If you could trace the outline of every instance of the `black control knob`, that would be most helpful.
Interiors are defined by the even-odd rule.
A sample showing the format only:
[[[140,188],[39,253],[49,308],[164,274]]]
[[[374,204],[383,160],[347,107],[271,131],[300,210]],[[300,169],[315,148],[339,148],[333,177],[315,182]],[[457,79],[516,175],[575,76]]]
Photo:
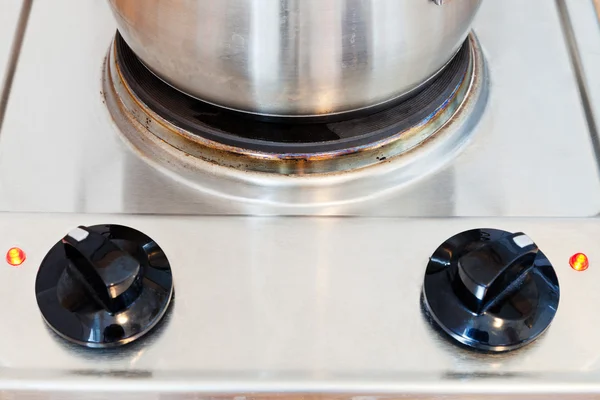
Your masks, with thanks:
[[[118,225],[100,225],[88,227],[78,227],[70,232],[50,250],[42,262],[36,278],[36,290],[37,302],[44,319],[53,330],[65,339],[89,347],[112,347],[129,343],[150,331],[160,320],[167,309],[173,294],[173,285],[170,265],[162,249],[149,237],[134,229]]]
[[[556,274],[550,262],[531,239],[523,233],[513,233],[492,229],[476,229],[455,235],[442,244],[431,257],[427,267],[423,289],[423,299],[426,310],[441,329],[461,343],[472,348],[488,351],[506,351],[515,349],[530,343],[546,330],[554,317],[559,303],[559,286]]]

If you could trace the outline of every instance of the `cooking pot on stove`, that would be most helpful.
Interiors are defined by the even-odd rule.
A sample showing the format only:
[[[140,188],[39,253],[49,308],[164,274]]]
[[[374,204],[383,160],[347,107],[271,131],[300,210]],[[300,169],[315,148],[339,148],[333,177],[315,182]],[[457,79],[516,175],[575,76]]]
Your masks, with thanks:
[[[404,98],[424,85],[451,60],[467,36],[481,0],[142,0],[109,0],[122,36],[135,53],[152,72],[175,88],[201,100],[223,107],[255,114],[278,116],[320,116],[376,109]]]

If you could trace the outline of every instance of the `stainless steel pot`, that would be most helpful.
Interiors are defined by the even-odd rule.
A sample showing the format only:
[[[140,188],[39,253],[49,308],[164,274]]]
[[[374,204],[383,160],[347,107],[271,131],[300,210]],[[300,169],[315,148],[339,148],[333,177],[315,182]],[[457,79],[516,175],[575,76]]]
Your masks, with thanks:
[[[452,57],[466,38],[481,0],[110,0],[122,36],[144,63],[157,75],[176,88],[206,102],[241,111],[265,115],[288,116],[309,116],[345,113],[376,106],[401,98],[415,90],[438,72]]]

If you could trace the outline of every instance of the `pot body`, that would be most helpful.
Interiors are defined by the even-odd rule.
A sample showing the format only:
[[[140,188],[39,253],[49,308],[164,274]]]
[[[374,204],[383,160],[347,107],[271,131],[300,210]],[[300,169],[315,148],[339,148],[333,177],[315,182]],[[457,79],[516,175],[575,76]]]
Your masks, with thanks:
[[[198,99],[224,107],[250,113],[277,116],[320,116],[345,113],[374,107],[403,98],[425,83],[448,63],[466,38],[481,0],[143,0],[109,0],[121,34],[130,47],[149,69],[170,85]]]

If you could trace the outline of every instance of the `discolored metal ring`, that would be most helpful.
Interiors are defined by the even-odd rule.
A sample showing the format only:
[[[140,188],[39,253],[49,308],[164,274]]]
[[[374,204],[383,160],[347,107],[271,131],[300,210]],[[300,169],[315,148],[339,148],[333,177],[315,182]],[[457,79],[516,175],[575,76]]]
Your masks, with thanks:
[[[226,146],[212,147],[214,143],[177,127],[147,111],[121,79],[115,60],[114,45],[109,53],[103,73],[102,102],[106,105],[105,109],[114,122],[115,132],[138,158],[170,179],[199,192],[228,201],[236,200],[248,207],[280,207],[301,214],[311,210],[320,210],[324,207],[350,206],[399,189],[422,179],[449,164],[467,145],[485,111],[489,94],[489,79],[482,50],[474,34],[469,37],[471,45],[470,69],[458,93],[433,117],[407,129],[400,134],[365,150],[334,157],[328,154],[311,154],[303,159],[294,154],[288,155],[257,152]]]
[[[478,47],[475,38],[471,37],[444,71],[424,90],[412,98],[390,109],[364,117],[342,122],[302,124],[288,124],[260,121],[197,101],[168,86],[145,68],[121,38],[116,36],[108,62],[107,79],[119,104],[119,109],[110,109],[112,114],[121,112],[134,123],[182,152],[209,162],[246,171],[266,172],[293,175],[318,174],[352,170],[376,164],[404,153],[423,143],[449,121],[473,90],[473,76],[476,72],[475,53]]]

